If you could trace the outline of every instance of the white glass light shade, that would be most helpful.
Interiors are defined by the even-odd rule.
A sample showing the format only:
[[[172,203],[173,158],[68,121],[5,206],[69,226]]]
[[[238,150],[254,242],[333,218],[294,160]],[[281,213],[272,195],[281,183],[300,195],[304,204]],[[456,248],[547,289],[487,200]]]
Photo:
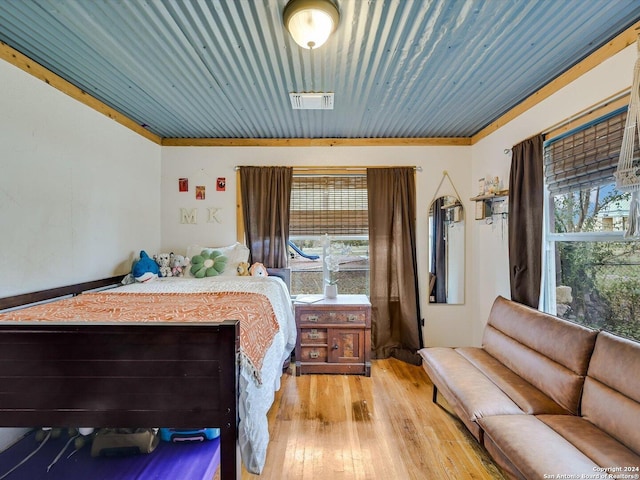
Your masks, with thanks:
[[[297,44],[304,48],[317,48],[324,44],[337,26],[339,15],[335,6],[330,0],[293,0],[285,7],[284,14],[284,22],[287,29],[290,33]]]

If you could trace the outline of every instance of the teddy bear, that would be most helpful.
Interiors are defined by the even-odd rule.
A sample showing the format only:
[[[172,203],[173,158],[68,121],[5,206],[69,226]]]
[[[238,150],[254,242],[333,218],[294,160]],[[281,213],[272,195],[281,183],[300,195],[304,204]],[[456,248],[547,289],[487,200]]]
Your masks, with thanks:
[[[250,266],[248,262],[240,262],[237,267],[236,269],[239,276],[250,276]]]
[[[249,271],[251,276],[257,276],[264,277],[268,276],[268,272],[266,268],[262,263],[257,262],[252,265],[251,266]]]
[[[174,256],[173,252],[169,253],[161,253],[153,256],[153,258],[159,266],[159,273],[161,277],[171,277],[172,275],[171,263]]]
[[[189,264],[189,258],[182,255],[176,254],[171,261],[171,268],[172,276],[179,277],[184,276],[184,272],[187,268]]]

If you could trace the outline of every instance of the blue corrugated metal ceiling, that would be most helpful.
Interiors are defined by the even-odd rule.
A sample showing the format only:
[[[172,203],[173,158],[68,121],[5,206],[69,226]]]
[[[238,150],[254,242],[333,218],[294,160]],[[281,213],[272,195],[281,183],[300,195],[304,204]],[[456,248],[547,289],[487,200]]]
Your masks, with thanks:
[[[282,11],[288,0],[23,0],[0,0],[0,40],[162,137],[285,138],[470,137],[558,75],[640,19],[640,2],[636,0],[335,0],[342,16],[338,29],[325,45],[313,52],[299,48],[283,28]],[[295,91],[335,92],[335,110],[292,111],[288,93]]]

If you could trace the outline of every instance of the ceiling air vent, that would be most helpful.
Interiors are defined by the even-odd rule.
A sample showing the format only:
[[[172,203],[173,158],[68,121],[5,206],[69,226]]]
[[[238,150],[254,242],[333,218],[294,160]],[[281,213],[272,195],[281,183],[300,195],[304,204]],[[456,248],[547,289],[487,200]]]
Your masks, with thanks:
[[[332,110],[334,103],[334,93],[290,93],[291,104],[293,109],[304,109],[308,110],[311,109]]]

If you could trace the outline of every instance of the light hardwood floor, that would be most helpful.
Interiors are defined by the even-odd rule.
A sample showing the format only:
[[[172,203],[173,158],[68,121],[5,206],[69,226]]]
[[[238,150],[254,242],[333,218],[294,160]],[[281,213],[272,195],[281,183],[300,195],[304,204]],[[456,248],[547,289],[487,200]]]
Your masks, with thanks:
[[[447,409],[432,403],[432,384],[422,367],[412,366],[394,359],[373,361],[372,377],[337,375],[305,375],[295,378],[292,367],[283,377],[281,388],[269,413],[270,442],[265,467],[261,475],[253,475],[243,469],[242,479],[269,480],[335,480],[456,479],[504,479],[485,451],[467,431],[461,422]]]

